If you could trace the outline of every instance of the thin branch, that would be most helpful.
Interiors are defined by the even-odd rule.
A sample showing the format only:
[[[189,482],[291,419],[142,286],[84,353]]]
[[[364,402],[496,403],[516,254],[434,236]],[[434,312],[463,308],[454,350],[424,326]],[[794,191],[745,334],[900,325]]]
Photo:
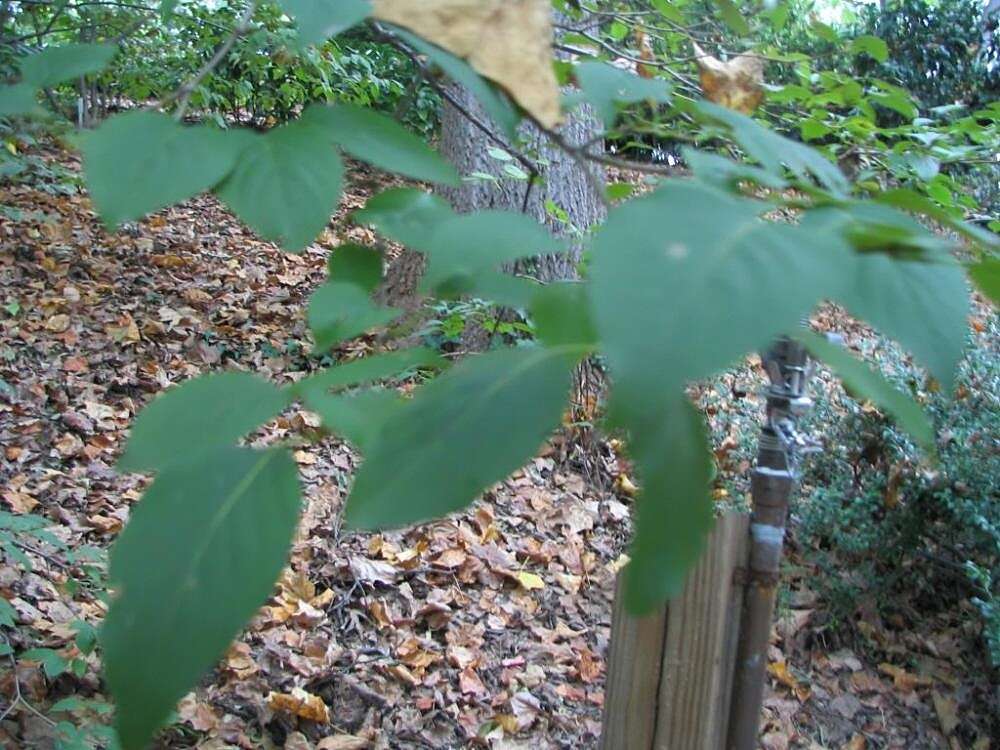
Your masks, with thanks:
[[[223,41],[209,60],[187,81],[173,92],[162,99],[146,107],[147,110],[160,108],[174,101],[179,101],[178,108],[175,117],[178,121],[182,120],[190,102],[190,97],[200,84],[222,61],[230,51],[238,40],[247,34],[253,28],[251,21],[257,6],[257,0],[252,0],[239,18],[230,35]]]

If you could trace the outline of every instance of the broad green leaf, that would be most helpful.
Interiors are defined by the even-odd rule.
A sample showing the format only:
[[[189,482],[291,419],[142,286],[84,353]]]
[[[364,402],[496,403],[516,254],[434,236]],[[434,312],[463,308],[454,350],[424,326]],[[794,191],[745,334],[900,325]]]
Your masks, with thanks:
[[[680,390],[686,382],[706,377],[793,327],[820,299],[836,294],[849,276],[850,249],[834,232],[826,236],[806,233],[796,226],[766,222],[758,218],[767,204],[732,196],[696,182],[676,180],[649,195],[612,209],[593,242],[591,295],[597,328],[614,376],[653,390]]]
[[[450,294],[471,292],[478,274],[496,269],[500,265],[520,258],[563,252],[565,247],[540,224],[525,214],[495,210],[486,210],[468,214],[457,214],[442,200],[423,192],[403,189],[388,191],[370,200],[364,209],[354,214],[354,221],[373,225],[381,234],[428,255],[428,266],[421,280],[421,290],[438,289]],[[495,275],[487,274],[492,282],[496,282]]]
[[[596,330],[592,319],[586,285],[576,282],[561,282],[546,285],[537,291],[530,307],[530,314],[535,327],[537,339],[547,346],[553,347],[565,345],[574,345],[583,348],[596,348],[598,340]]]
[[[231,171],[249,139],[244,132],[226,132],[203,126],[183,126],[163,113],[135,111],[110,118],[99,129],[82,137],[85,173],[88,189],[97,208],[109,226],[137,219],[160,208],[182,201],[215,185]]]
[[[14,628],[16,612],[6,598],[0,596],[0,627]]]
[[[996,305],[1000,305],[1000,260],[988,257],[983,259],[969,268],[969,275],[980,291],[984,294]]]
[[[876,36],[870,35],[863,35],[852,40],[850,47],[850,53],[853,55],[866,54],[879,62],[885,62],[888,58],[888,47],[885,41]]]
[[[671,88],[667,82],[661,79],[647,79],[602,62],[590,61],[577,64],[573,70],[585,97],[593,106],[607,128],[611,128],[614,124],[619,106],[645,101],[669,103]]]
[[[382,280],[383,263],[381,254],[373,249],[353,243],[345,243],[335,248],[328,259],[328,274],[331,281],[350,283],[355,285],[368,292],[372,292]]]
[[[316,44],[339,34],[364,20],[371,14],[372,8],[369,0],[279,0],[283,10],[296,21],[300,42],[304,45]]]
[[[969,309],[969,294],[962,267],[948,258],[938,261],[898,260],[882,253],[866,253],[858,257],[855,284],[848,287],[840,299],[852,313],[872,324],[884,334],[897,340],[907,349],[947,388],[951,387],[965,342]]]
[[[848,388],[859,397],[869,400],[892,416],[922,447],[929,451],[934,452],[934,434],[932,425],[923,411],[912,399],[889,384],[881,375],[849,355],[845,351],[812,332],[799,330],[795,335],[815,357],[827,363],[840,377]]]
[[[23,82],[37,88],[45,88],[81,76],[100,71],[106,66],[117,51],[117,46],[108,44],[72,44],[61,46],[48,47],[19,61]]]
[[[412,348],[364,358],[321,370],[296,383],[290,387],[290,393],[295,397],[301,397],[313,390],[322,391],[343,388],[367,382],[385,379],[415,368],[426,368],[441,369],[447,363],[433,350],[422,348]]]
[[[338,203],[342,181],[343,167],[326,131],[304,114],[300,119],[255,137],[247,146],[238,164],[216,191],[220,198],[242,219],[263,237],[276,242],[287,250],[301,250],[323,230]]]
[[[311,107],[304,116],[313,124],[328,129],[330,138],[351,155],[380,168],[419,180],[455,186],[460,183],[459,175],[452,166],[418,137],[386,116],[368,109],[348,104],[338,104],[333,106]]]
[[[299,513],[300,497],[296,466],[286,451],[223,447],[165,469],[146,492],[111,552],[109,583],[120,592],[111,607],[101,631],[106,679],[117,704],[116,727],[124,750],[142,750],[176,705],[223,653],[237,633],[267,598],[285,562]]]
[[[668,20],[674,23],[684,25],[685,19],[682,13],[672,4],[671,0],[652,0],[652,4],[655,9]]]
[[[807,187],[811,175],[823,186],[842,197],[850,191],[850,184],[838,167],[810,147],[785,138],[743,114],[706,101],[698,101],[694,108],[708,118],[729,127],[732,136],[743,148],[749,157],[756,161],[765,169],[779,176],[783,174],[782,165],[786,166]]]
[[[308,307],[308,321],[316,342],[316,351],[322,352],[345,340],[353,338],[371,329],[383,326],[399,316],[401,311],[376,305],[365,290],[352,283],[332,281],[319,287],[311,296]]]
[[[428,265],[421,282],[421,289],[435,289],[446,286],[451,293],[469,291],[472,278],[479,272],[495,269],[502,264],[521,258],[562,252],[566,249],[546,228],[527,215],[510,211],[484,210],[473,213],[458,215],[433,225],[425,236],[412,243],[412,248],[427,253]]]
[[[409,404],[387,420],[381,433],[371,446],[358,473],[345,510],[345,521],[353,528],[399,526],[444,515],[470,503],[477,494],[521,466],[559,424],[570,387],[572,370],[580,351],[562,346],[558,349],[522,348],[500,350],[467,359],[420,389]]]
[[[52,649],[44,648],[28,649],[20,654],[20,659],[28,661],[36,661],[42,664],[43,669],[47,677],[51,680],[66,672],[69,666],[69,661],[56,651]]]
[[[687,400],[682,391],[673,391],[667,388],[647,392],[638,384],[623,380],[615,384],[609,417],[614,425],[628,430],[630,452],[638,466],[641,489],[638,499],[634,538],[630,552],[631,560],[625,571],[625,596],[628,610],[636,614],[648,613],[667,599],[680,593],[689,570],[697,560],[713,521],[713,507],[709,492],[712,465],[702,417]]]
[[[393,390],[371,390],[349,395],[336,395],[317,390],[312,390],[306,393],[304,400],[307,408],[319,414],[325,427],[332,432],[348,439],[364,452],[377,440],[389,418],[402,408],[406,402]]]
[[[751,32],[749,25],[737,7],[733,0],[714,0],[720,14],[730,29],[740,35],[747,35]]]
[[[133,424],[127,448],[118,465],[122,471],[146,471],[162,469],[172,464],[185,462],[220,447],[234,444],[237,440],[279,414],[289,403],[284,392],[269,382],[249,373],[232,371],[202,376],[185,382],[161,394],[142,410]]]
[[[914,355],[946,388],[950,389],[965,344],[969,306],[969,291],[963,268],[947,253],[947,248],[909,217],[877,204],[844,205],[841,209],[813,211],[803,219],[802,229],[811,235],[825,236],[840,233],[857,244],[862,251],[854,253],[840,271],[851,278],[833,298],[844,304],[848,311],[871,324],[885,335],[895,339]]]
[[[515,309],[522,310],[529,306],[541,285],[534,279],[522,276],[514,276],[498,271],[485,270],[477,272],[474,276],[470,277],[467,292],[471,296]]]
[[[448,203],[439,197],[425,191],[409,188],[398,188],[382,192],[368,200],[364,208],[353,213],[352,218],[356,223],[373,225],[382,234],[405,245],[415,246],[431,233],[435,226],[456,216]]]
[[[788,186],[788,182],[781,177],[759,167],[742,162],[733,161],[720,155],[685,147],[681,150],[683,158],[697,177],[702,181],[727,190],[738,190],[740,183],[747,181],[753,182],[763,187],[784,191]]]
[[[0,117],[7,117],[27,115],[40,109],[36,101],[37,91],[35,87],[24,83],[6,86],[0,86]]]
[[[520,118],[517,110],[505,94],[477,74],[475,70],[462,59],[439,47],[426,41],[404,29],[397,27],[392,27],[394,33],[417,52],[426,56],[452,79],[468,89],[478,101],[486,113],[499,128],[504,136],[511,142],[515,139]]]
[[[877,202],[914,212],[921,213],[942,223],[985,248],[995,248],[1000,249],[1000,238],[995,234],[982,228],[964,221],[957,220],[950,214],[939,207],[933,202],[913,190],[902,188],[894,188],[876,193],[872,198]]]

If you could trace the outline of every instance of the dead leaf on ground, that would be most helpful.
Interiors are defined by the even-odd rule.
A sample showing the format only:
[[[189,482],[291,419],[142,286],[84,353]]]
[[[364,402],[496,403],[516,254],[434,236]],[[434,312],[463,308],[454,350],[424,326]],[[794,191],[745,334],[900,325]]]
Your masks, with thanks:
[[[295,688],[289,693],[270,693],[267,699],[268,705],[272,710],[288,713],[302,718],[320,723],[329,723],[329,712],[327,706],[320,697],[312,694],[300,688]]]
[[[320,740],[316,746],[316,750],[365,750],[371,746],[370,741],[366,738],[351,734],[344,734],[326,737]]]

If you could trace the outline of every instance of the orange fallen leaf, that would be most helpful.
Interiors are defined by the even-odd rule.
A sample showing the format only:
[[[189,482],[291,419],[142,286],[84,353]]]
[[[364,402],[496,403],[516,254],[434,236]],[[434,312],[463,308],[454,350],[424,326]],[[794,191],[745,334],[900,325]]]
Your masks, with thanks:
[[[767,671],[781,684],[790,689],[800,702],[805,702],[809,697],[811,692],[809,688],[800,684],[790,671],[786,662],[782,661],[768,663]]]
[[[267,699],[268,705],[272,710],[285,712],[308,720],[320,723],[329,723],[329,711],[326,705],[320,697],[309,693],[301,688],[295,688],[289,693],[279,693],[271,692]]]
[[[882,663],[878,666],[880,672],[892,677],[895,687],[903,692],[911,692],[918,687],[926,687],[932,684],[932,680],[927,677],[918,676],[908,672],[903,668],[887,663]]]

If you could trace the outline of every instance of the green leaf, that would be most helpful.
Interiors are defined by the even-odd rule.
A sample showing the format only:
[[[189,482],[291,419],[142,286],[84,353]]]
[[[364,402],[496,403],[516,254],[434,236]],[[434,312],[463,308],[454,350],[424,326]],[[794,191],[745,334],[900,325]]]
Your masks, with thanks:
[[[0,117],[7,117],[27,115],[39,110],[36,98],[37,91],[35,87],[24,83],[7,86],[0,86]]]
[[[591,315],[586,285],[576,282],[562,282],[544,285],[536,293],[530,307],[530,314],[536,330],[536,338],[547,346],[553,347],[571,345],[583,348],[596,348],[598,342],[597,333]]]
[[[527,215],[510,211],[484,210],[469,214],[457,215],[432,225],[423,237],[413,238],[412,247],[428,254],[428,265],[420,285],[425,290],[438,289],[446,286],[451,293],[470,290],[471,280],[478,272],[495,269],[502,264],[521,258],[562,252],[566,249],[546,228]]]
[[[694,181],[668,182],[656,192],[613,209],[595,238],[592,254],[592,301],[597,328],[614,377],[645,386],[650,391],[681,390],[684,384],[710,375],[745,354],[763,347],[778,334],[791,329],[822,298],[835,295],[849,276],[850,248],[836,233],[817,236],[792,225],[764,222],[758,218],[767,204],[731,196]]]
[[[740,35],[747,35],[751,32],[749,25],[733,1],[734,0],[714,0],[721,16],[731,30]]]
[[[431,233],[436,225],[457,216],[448,203],[439,197],[425,191],[409,188],[398,188],[385,191],[368,200],[364,208],[353,213],[352,218],[356,223],[372,225],[378,229],[380,233],[405,245],[415,246]]]
[[[521,276],[512,276],[505,273],[487,270],[478,272],[469,279],[468,294],[479,299],[488,300],[500,305],[511,307],[520,310],[527,308],[531,303],[536,293],[541,286],[536,280]]]
[[[916,442],[928,451],[934,452],[934,434],[932,425],[920,407],[908,396],[894,388],[879,374],[852,357],[843,350],[813,332],[799,330],[794,336],[803,343],[815,357],[824,361],[838,374],[848,388],[860,397],[870,400],[889,414],[913,437]]]
[[[618,106],[647,101],[669,103],[671,88],[667,82],[661,79],[646,79],[634,74],[602,62],[590,61],[577,64],[574,69],[575,74],[586,99],[591,103],[607,129],[614,125],[617,114]]]
[[[460,185],[459,175],[452,166],[418,137],[387,117],[372,110],[347,104],[310,108],[303,118],[319,127],[328,128],[330,138],[353,156],[380,168],[419,180],[449,185]]]
[[[778,190],[783,190],[788,187],[788,182],[781,177],[759,167],[742,162],[733,161],[717,154],[684,147],[682,151],[683,159],[700,180],[729,191],[742,192],[739,188],[740,183],[747,181],[753,182],[763,187]]]
[[[298,120],[255,137],[247,147],[237,166],[216,190],[220,198],[242,219],[263,237],[293,251],[302,249],[322,231],[336,207],[340,194],[343,170],[341,160],[332,146],[327,132],[304,115]]]
[[[39,52],[19,60],[23,83],[39,88],[46,88],[64,81],[100,71],[106,66],[117,51],[117,46],[109,44],[72,44],[62,46],[48,47]]]
[[[12,606],[6,598],[0,596],[0,627],[14,628],[16,612]]]
[[[97,630],[89,623],[83,620],[78,619],[70,623],[75,632],[74,641],[78,649],[84,654],[90,654],[96,645],[97,641]]]
[[[996,305],[1000,305],[1000,260],[988,257],[983,259],[969,268],[969,275],[978,288]]]
[[[1000,249],[1000,239],[995,234],[973,224],[955,219],[952,215],[915,191],[904,188],[894,188],[876,193],[872,198],[877,202],[914,212],[921,213],[942,223],[983,247]]]
[[[838,195],[843,196],[850,192],[850,184],[841,171],[818,152],[809,147],[783,137],[745,115],[707,101],[698,101],[694,108],[708,119],[728,126],[732,136],[743,148],[749,157],[756,161],[765,169],[778,176],[783,176],[782,165],[786,166],[807,187],[811,174],[822,185]]]
[[[573,366],[580,351],[564,347],[556,349],[524,348],[500,350],[465,360],[418,391],[410,403],[387,421],[377,440],[372,444],[357,475],[345,511],[345,520],[353,529],[398,526],[441,516],[469,504],[481,490],[504,478],[528,460],[550,432],[558,426],[568,394]]]
[[[296,467],[286,450],[259,451],[226,446],[165,469],[147,491],[112,550],[109,581],[121,592],[112,604],[101,632],[106,678],[118,706],[116,726],[124,750],[142,750],[184,694],[193,687],[269,595],[286,559],[301,504]]]
[[[68,660],[54,650],[46,648],[37,648],[24,651],[20,655],[20,659],[28,661],[35,661],[41,663],[46,676],[51,680],[66,672],[69,665]]]
[[[381,254],[375,250],[353,243],[345,243],[335,248],[328,259],[328,274],[331,281],[348,283],[356,285],[367,292],[372,292],[382,280],[383,263]]]
[[[850,49],[850,53],[855,56],[864,53],[881,63],[888,59],[888,47],[885,41],[878,37],[871,35],[863,35],[856,38],[851,42]]]
[[[511,142],[515,139],[520,118],[517,110],[506,95],[477,74],[475,70],[460,58],[441,48],[426,41],[402,28],[392,27],[393,32],[417,52],[426,56],[452,79],[468,89],[482,106],[484,111],[500,129],[502,134]]]
[[[351,386],[366,382],[385,379],[415,368],[429,368],[440,369],[447,363],[435,351],[424,348],[412,348],[365,358],[322,370],[292,385],[289,390],[294,397],[301,397],[314,390],[323,391]]]
[[[140,412],[133,425],[126,452],[117,464],[122,471],[142,471],[162,469],[172,464],[184,462],[220,447],[234,444],[237,440],[280,413],[290,403],[285,393],[269,382],[249,373],[233,371],[203,376],[189,380],[157,397]]]
[[[668,0],[652,0],[652,4],[655,9],[668,20],[681,25],[685,25],[685,19],[682,13]]]
[[[625,598],[629,611],[636,614],[648,613],[667,599],[680,593],[687,574],[698,558],[713,520],[713,509],[709,491],[712,466],[703,419],[682,393],[667,388],[647,392],[638,384],[624,380],[616,382],[609,417],[613,425],[628,429],[630,451],[638,465],[641,490],[637,503],[636,532],[630,552],[631,561],[625,569]]]
[[[364,452],[377,440],[389,418],[397,412],[405,403],[396,392],[389,390],[371,390],[349,395],[335,395],[316,390],[307,391],[304,399],[307,408],[318,413],[327,429],[348,439]]]
[[[224,178],[234,166],[248,140],[242,132],[229,133],[203,126],[184,127],[163,113],[135,111],[110,118],[97,130],[81,138],[87,186],[96,206],[107,223],[113,227],[123,222],[138,219],[150,212],[181,201],[210,188]]]
[[[366,19],[372,12],[371,3],[367,0],[279,0],[282,8],[289,16],[295,19],[299,34],[300,43],[304,45],[316,44],[339,34]]]
[[[308,309],[308,321],[316,342],[316,351],[322,352],[345,340],[353,338],[371,329],[383,326],[400,315],[401,311],[391,308],[376,306],[366,291],[353,283],[329,282],[316,289],[310,298]]]

